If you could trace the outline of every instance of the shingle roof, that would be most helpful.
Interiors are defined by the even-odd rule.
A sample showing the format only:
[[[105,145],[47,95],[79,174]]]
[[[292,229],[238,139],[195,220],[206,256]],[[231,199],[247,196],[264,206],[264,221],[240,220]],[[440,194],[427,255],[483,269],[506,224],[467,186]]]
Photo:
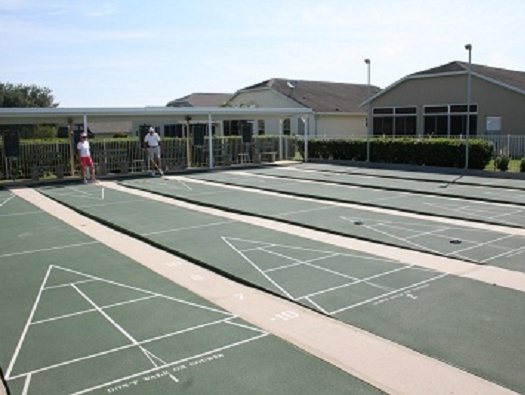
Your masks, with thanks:
[[[477,74],[518,89],[525,92],[525,72],[509,70],[501,68],[498,68],[475,64],[471,64],[471,70],[473,74]],[[407,77],[440,74],[459,72],[464,72],[468,71],[468,63],[458,61],[454,61],[446,64],[412,74]]]
[[[319,113],[328,112],[362,113],[363,109],[359,106],[370,96],[375,94],[381,89],[376,86],[370,86],[370,92],[367,84],[354,84],[314,81],[273,78],[245,88],[238,92],[243,92],[263,88],[267,88],[272,89],[306,107],[310,108]]]
[[[166,106],[169,107],[219,107],[226,103],[233,95],[230,93],[192,93],[192,94],[185,96],[181,98],[170,101]]]

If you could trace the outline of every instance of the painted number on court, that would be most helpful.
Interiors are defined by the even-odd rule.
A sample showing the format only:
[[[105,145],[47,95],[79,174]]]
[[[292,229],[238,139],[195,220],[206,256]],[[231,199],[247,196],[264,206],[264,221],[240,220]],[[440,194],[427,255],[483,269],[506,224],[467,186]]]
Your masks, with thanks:
[[[286,321],[300,317],[299,316],[299,314],[293,311],[283,311],[273,316],[270,320],[273,321],[279,320],[282,321]]]

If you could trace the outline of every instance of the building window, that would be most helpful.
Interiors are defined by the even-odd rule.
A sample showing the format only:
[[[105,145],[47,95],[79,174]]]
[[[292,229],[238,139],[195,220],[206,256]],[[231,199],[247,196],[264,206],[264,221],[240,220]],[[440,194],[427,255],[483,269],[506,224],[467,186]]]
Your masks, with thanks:
[[[379,136],[382,135],[393,136],[416,135],[417,129],[417,108],[414,106],[409,106],[405,107],[395,107],[373,108],[373,135]]]
[[[167,124],[169,125],[164,125],[164,136],[167,137],[182,138],[183,136],[183,125],[181,124]]]
[[[223,126],[224,136],[236,136],[240,135],[239,124],[240,120],[224,120],[223,122]]]
[[[466,104],[457,104],[453,105],[424,106],[424,135],[456,136],[466,134],[467,126],[467,110],[468,108]],[[477,117],[478,105],[470,105],[470,117],[469,134],[475,135],[477,132]]]
[[[265,133],[265,120],[259,120],[257,121],[258,129],[258,135],[264,135]]]
[[[285,118],[283,122],[283,135],[290,135],[291,133],[291,122],[290,118]]]
[[[308,122],[308,119],[304,118],[299,118],[298,121],[298,135],[303,136],[305,135],[306,127],[306,122]]]

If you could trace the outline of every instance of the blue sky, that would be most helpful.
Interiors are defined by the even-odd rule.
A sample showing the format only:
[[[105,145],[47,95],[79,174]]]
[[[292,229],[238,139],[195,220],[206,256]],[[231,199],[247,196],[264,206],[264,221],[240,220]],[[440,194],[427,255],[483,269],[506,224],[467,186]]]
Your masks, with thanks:
[[[60,107],[140,107],[156,105],[164,106],[167,102],[194,92],[212,92],[229,93],[270,78],[283,78],[355,83],[367,83],[366,58],[371,58],[371,83],[383,88],[408,74],[455,60],[468,60],[465,44],[472,43],[472,63],[525,71],[525,0],[318,0],[0,0],[0,81],[49,87]]]

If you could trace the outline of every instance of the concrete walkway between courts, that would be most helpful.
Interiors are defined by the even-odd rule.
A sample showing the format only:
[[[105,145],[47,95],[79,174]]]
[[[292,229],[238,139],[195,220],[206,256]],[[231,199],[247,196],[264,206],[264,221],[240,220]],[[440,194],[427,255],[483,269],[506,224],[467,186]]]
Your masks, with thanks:
[[[349,325],[302,307],[296,304],[229,280],[150,245],[118,232],[79,214],[30,189],[14,189],[12,192],[103,244],[136,261],[165,277],[250,322],[278,336],[372,385],[390,394],[476,394],[483,395],[516,394],[514,392],[471,374]],[[468,263],[390,247],[381,247],[373,244],[300,228],[271,221],[213,210],[138,191],[132,191],[109,182],[103,182],[104,187],[117,189],[195,210],[199,210],[302,236],[348,248],[366,250],[374,246],[374,253],[414,264],[431,266],[435,269],[519,290],[525,293],[525,278],[517,273],[510,274],[506,270],[473,265]],[[271,319],[284,312],[291,312],[295,318],[286,321]]]

